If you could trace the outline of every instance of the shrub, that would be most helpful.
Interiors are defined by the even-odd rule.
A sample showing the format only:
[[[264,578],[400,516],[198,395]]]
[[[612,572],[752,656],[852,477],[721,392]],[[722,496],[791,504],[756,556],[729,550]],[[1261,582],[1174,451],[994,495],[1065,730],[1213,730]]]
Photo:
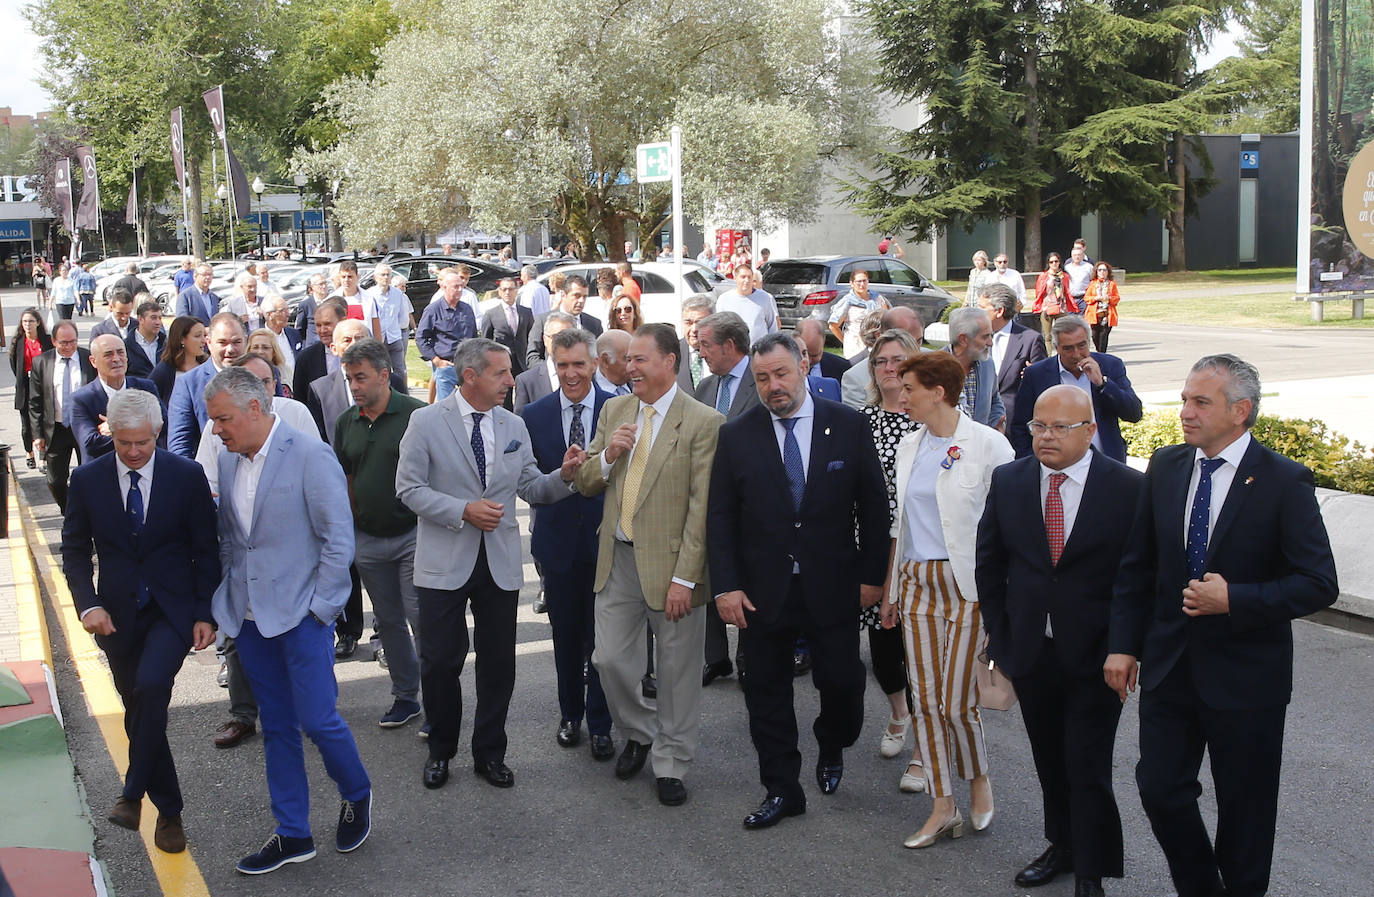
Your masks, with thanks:
[[[1269,415],[1260,415],[1251,434],[1263,445],[1304,465],[1313,471],[1316,486],[1374,496],[1374,459],[1361,444],[1331,430],[1321,420],[1281,418]],[[1148,411],[1139,423],[1123,423],[1121,429],[1130,455],[1147,458],[1158,448],[1182,442],[1181,427],[1176,410]]]

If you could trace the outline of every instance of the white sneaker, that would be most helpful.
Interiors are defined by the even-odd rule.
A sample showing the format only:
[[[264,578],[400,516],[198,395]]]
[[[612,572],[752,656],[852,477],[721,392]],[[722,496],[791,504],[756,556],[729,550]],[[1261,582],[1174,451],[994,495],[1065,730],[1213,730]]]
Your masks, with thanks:
[[[899,784],[899,790],[904,793],[921,793],[927,791],[927,784],[923,766],[920,762],[912,761],[901,777]]]
[[[880,741],[880,756],[890,759],[896,757],[901,753],[905,743],[905,739],[911,725],[911,717],[908,716],[900,720],[893,718],[888,721]],[[900,728],[896,733],[892,731],[894,726]]]

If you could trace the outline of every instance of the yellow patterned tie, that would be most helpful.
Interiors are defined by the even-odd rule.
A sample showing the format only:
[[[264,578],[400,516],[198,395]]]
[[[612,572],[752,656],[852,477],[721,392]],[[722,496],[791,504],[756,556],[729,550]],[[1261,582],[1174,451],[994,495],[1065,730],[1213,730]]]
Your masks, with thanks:
[[[650,451],[650,443],[652,439],[652,419],[655,413],[654,407],[650,405],[643,405],[644,422],[638,434],[622,490],[620,522],[627,539],[633,542],[634,537],[632,519],[639,502],[639,494]]]

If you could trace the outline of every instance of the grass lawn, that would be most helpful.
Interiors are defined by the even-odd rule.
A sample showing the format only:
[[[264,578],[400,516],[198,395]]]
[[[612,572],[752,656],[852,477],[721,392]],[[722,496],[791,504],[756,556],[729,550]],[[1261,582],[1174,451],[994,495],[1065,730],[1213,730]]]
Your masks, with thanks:
[[[406,373],[409,381],[427,385],[431,376],[431,370],[429,364],[420,358],[417,347],[412,341],[408,346],[406,355],[407,367]]]
[[[1309,303],[1295,301],[1283,294],[1221,295],[1200,302],[1197,298],[1177,299],[1159,299],[1132,304],[1126,296],[1118,309],[1124,324],[1132,320],[1268,329],[1299,328],[1374,328],[1374,316],[1358,320],[1351,319],[1351,305],[1347,302],[1327,302],[1324,322],[1318,323],[1311,321]]]

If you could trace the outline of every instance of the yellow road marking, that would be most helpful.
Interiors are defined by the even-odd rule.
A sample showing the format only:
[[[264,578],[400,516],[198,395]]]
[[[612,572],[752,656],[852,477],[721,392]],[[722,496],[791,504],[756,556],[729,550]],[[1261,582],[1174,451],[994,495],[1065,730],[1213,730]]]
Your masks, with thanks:
[[[51,648],[34,566],[23,537],[22,520],[17,499],[18,487],[16,479],[8,469],[3,474],[9,478],[8,509],[8,541],[17,602],[18,632],[21,659],[27,661],[42,660],[50,670],[52,666]]]
[[[82,627],[64,577],[54,561],[54,554],[46,536],[34,517],[31,509],[15,488],[11,500],[18,497],[23,510],[22,523],[33,558],[42,576],[80,678],[91,713],[98,725],[111,759],[121,780],[127,771],[128,742],[123,726],[123,706],[93,637]],[[157,814],[148,804],[141,816],[140,833],[153,870],[163,894],[179,897],[209,897],[209,890],[189,848],[181,854],[168,854],[156,848],[153,841]],[[11,518],[11,532],[16,526]]]

